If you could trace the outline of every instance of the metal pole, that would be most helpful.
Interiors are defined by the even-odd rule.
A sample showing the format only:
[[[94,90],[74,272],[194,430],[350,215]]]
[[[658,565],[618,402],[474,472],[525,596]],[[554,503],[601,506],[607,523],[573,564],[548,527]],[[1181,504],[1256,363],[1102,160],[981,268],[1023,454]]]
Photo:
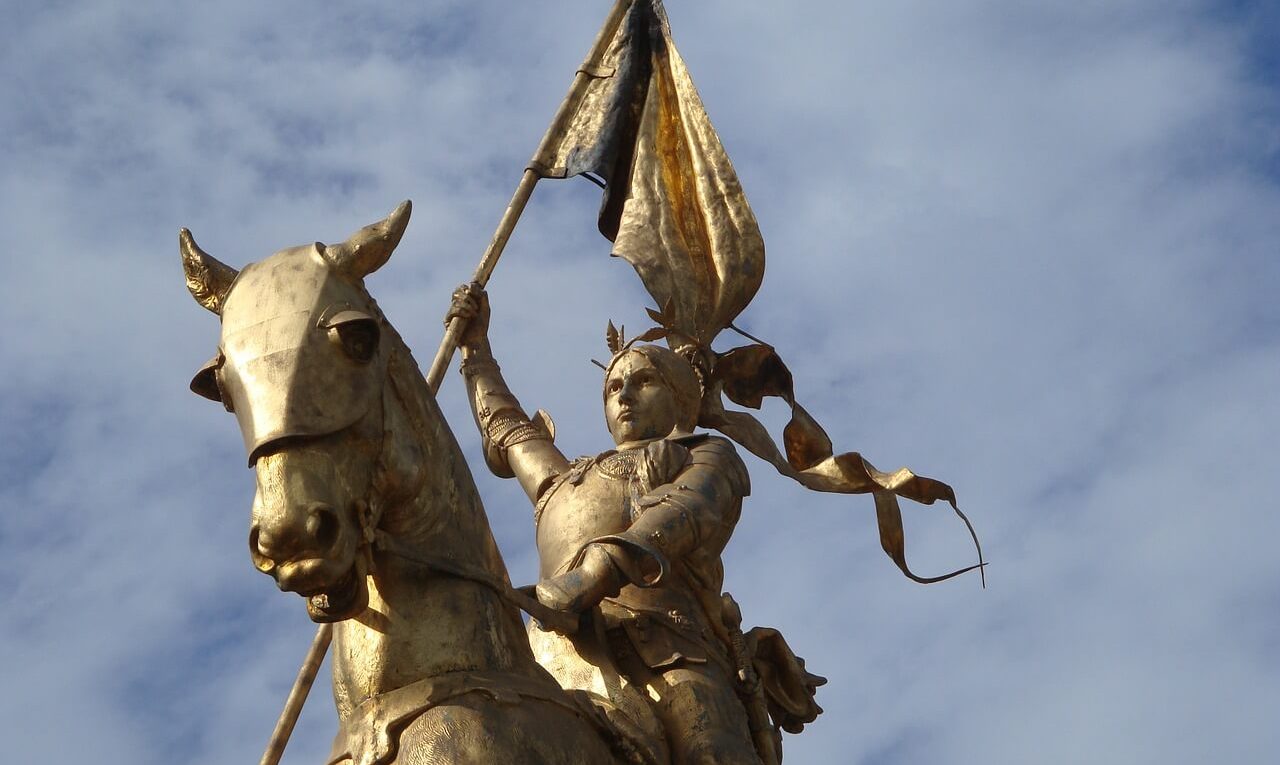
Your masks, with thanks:
[[[483,256],[471,280],[483,287],[487,282],[512,232],[530,197],[539,177],[533,169],[526,169],[490,243]],[[448,324],[444,335],[427,374],[426,381],[433,393],[437,392],[453,358],[462,332],[466,326],[466,320],[456,316]]]
[[[259,765],[278,765],[298,719],[310,689],[316,677],[332,638],[332,624],[323,624],[318,630],[299,672]]]
[[[633,0],[616,0],[583,64],[578,70],[566,96],[560,105],[521,179],[473,276],[473,280],[482,286],[486,285],[530,197],[539,177],[533,167],[543,167],[546,156],[560,139],[567,124],[579,107],[588,81],[599,74],[599,64]],[[323,624],[318,629],[259,765],[278,765],[314,680],[332,639],[332,624]],[[455,317],[449,324],[426,377],[430,389],[436,393],[450,364],[466,321]]]
[[[546,168],[547,156],[561,138],[568,122],[576,112],[585,93],[585,85],[593,77],[598,76],[599,64],[633,0],[617,0],[565,96],[524,173],[471,280],[482,287],[486,285],[539,179],[535,167]],[[466,320],[456,316],[449,324],[426,377],[427,381],[433,392],[437,391],[450,364]]]

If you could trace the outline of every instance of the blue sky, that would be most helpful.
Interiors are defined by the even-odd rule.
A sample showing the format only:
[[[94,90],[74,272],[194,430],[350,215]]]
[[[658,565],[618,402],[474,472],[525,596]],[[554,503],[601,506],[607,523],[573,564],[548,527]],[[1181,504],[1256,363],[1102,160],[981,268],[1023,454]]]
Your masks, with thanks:
[[[993,563],[986,592],[971,577],[925,588],[906,581],[879,550],[870,500],[807,494],[751,460],[754,492],[727,556],[728,582],[751,622],[776,626],[829,682],[818,697],[827,714],[785,747],[791,763],[1263,763],[1280,748],[1280,556],[1275,556],[1280,364],[1280,14],[1274,4],[1179,1],[744,4],[670,1],[674,35],[759,217],[770,258],[763,289],[738,323],[777,345],[797,376],[797,393],[843,449],[857,449],[882,468],[904,465],[953,484]],[[450,290],[470,274],[526,162],[606,11],[606,2],[248,3],[6,3],[0,35],[0,253],[0,592],[0,655],[7,657],[0,726],[14,762],[222,763],[256,761],[313,630],[300,603],[252,569],[245,548],[252,484],[232,417],[185,390],[190,376],[216,346],[216,321],[189,299],[181,278],[175,232],[186,225],[208,251],[236,266],[296,243],[339,240],[411,197],[415,216],[397,254],[368,284],[421,360],[432,355]],[[645,326],[640,283],[594,230],[598,192],[582,181],[540,185],[492,284],[495,349],[524,403],[551,411],[567,453],[604,449],[597,368],[606,321]],[[905,505],[909,559],[922,574],[967,563],[967,536],[946,511]],[[478,478],[515,581],[534,577],[531,513],[517,488],[481,473]],[[332,705],[321,682],[284,762],[319,762],[334,730]],[[453,372],[440,399],[473,459],[479,454]]]

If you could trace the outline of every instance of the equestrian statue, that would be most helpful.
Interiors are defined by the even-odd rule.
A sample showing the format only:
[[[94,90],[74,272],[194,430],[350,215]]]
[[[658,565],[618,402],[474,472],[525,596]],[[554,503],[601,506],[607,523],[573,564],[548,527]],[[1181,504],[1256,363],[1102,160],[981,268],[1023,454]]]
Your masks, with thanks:
[[[795,398],[792,374],[774,348],[733,323],[757,292],[764,274],[764,243],[746,197],[672,40],[661,0],[618,0],[527,168],[471,281],[454,292],[443,341],[426,375],[364,286],[364,279],[387,262],[409,223],[409,202],[340,243],[294,246],[237,270],[203,252],[185,228],[178,237],[187,286],[195,299],[222,321],[217,353],[195,376],[190,388],[234,413],[257,481],[247,544],[254,567],[305,600],[307,612],[321,626],[261,763],[276,765],[330,642],[338,730],[327,765],[574,765],[779,765],[783,732],[798,733],[821,712],[813,697],[824,679],[808,670],[776,629],[744,627],[741,609],[724,587],[723,555],[751,490],[743,449],[810,490],[873,496],[881,546],[907,577],[926,584],[984,567],[979,547],[977,564],[941,576],[919,577],[907,566],[899,499],[949,503],[968,526],[949,485],[905,469],[881,473],[857,452],[837,453],[825,431]],[[601,401],[613,448],[572,460],[558,449],[550,415],[527,411],[508,387],[489,344],[490,306],[484,287],[539,179],[588,176],[605,189],[598,224],[617,256],[633,266],[657,306],[646,310],[655,325],[630,340],[609,322]],[[457,348],[468,398],[489,471],[519,481],[531,504],[540,565],[538,583],[512,587],[471,472],[434,396]],[[781,399],[792,412],[780,444],[753,415],[724,403],[758,409],[766,396]],[[752,341],[726,350],[713,347],[725,329]]]

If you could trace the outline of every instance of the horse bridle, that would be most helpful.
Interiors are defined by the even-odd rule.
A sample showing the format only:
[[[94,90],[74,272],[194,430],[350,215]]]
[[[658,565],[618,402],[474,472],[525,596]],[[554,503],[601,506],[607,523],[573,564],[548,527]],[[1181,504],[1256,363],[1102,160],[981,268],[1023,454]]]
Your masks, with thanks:
[[[376,492],[375,481],[371,478],[369,490],[370,500],[356,500],[355,515],[360,527],[361,540],[358,554],[364,555],[367,573],[376,572],[374,552],[379,551],[394,556],[434,574],[476,583],[492,591],[510,605],[527,613],[544,627],[566,635],[576,634],[580,625],[580,615],[550,608],[537,600],[533,585],[517,588],[478,567],[441,559],[409,548],[397,538],[379,528],[385,507]],[[391,368],[397,359],[394,355],[388,362],[388,376],[396,396],[417,432],[426,433],[425,423],[420,422],[417,411],[406,402],[406,392],[401,389]],[[385,424],[387,413],[386,401],[381,400],[384,422],[382,447],[373,472],[375,476],[381,470],[390,430]]]

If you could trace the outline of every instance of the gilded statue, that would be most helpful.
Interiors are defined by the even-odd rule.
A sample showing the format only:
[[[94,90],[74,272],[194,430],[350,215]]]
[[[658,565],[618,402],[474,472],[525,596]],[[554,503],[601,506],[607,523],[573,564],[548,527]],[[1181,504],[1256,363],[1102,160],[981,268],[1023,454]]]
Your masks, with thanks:
[[[454,294],[443,341],[426,376],[364,286],[364,278],[386,264],[409,222],[409,202],[340,243],[294,246],[237,270],[203,252],[184,228],[179,241],[187,288],[222,323],[217,352],[192,380],[191,389],[234,413],[257,484],[247,538],[252,564],[285,591],[301,595],[310,618],[321,625],[261,763],[277,765],[323,656],[332,642],[333,694],[340,724],[327,765],[518,764],[779,765],[783,732],[797,733],[821,712],[813,697],[824,680],[808,671],[776,629],[743,626],[743,612],[723,587],[723,557],[752,484],[740,448],[812,491],[872,495],[881,546],[907,577],[928,584],[986,565],[982,562],[940,576],[918,577],[907,564],[899,499],[949,503],[967,526],[950,485],[901,469],[882,473],[856,452],[837,452],[825,431],[796,399],[792,375],[775,348],[734,325],[764,279],[764,242],[746,197],[673,41],[661,0],[617,0],[522,178],[470,283]],[[609,324],[601,403],[614,448],[570,461],[555,445],[555,425],[543,411],[529,415],[506,385],[489,343],[490,310],[484,288],[537,181],[580,175],[593,179],[606,190],[597,225],[616,255],[632,265],[657,306],[646,310],[656,325],[629,341]],[[540,564],[539,582],[514,588],[495,542],[471,472],[434,398],[456,346],[462,349],[461,371],[490,472],[517,479],[530,500]],[[772,396],[792,412],[780,443],[749,411]],[[713,347],[727,329],[752,341],[724,351]]]
[[[285,591],[300,594],[313,621],[334,624],[332,674],[339,729],[328,765],[386,765],[390,763],[618,763],[662,765],[642,733],[623,729],[606,699],[564,690],[534,658],[517,606],[523,601],[511,586],[468,466],[410,351],[363,286],[363,278],[384,264],[401,237],[411,210],[406,202],[389,217],[334,245],[317,243],[286,249],[237,271],[204,253],[185,229],[179,238],[188,288],[199,303],[222,320],[217,355],[192,380],[192,389],[234,412],[257,483],[248,536],[251,562]]]
[[[759,689],[742,681],[754,675],[734,608],[726,609],[721,555],[739,518],[749,487],[748,471],[728,438],[695,432],[704,394],[704,376],[686,356],[659,345],[614,340],[603,383],[603,415],[615,447],[602,453],[569,461],[554,444],[547,414],[527,415],[504,381],[488,340],[489,311],[485,294],[473,286],[458,289],[450,315],[469,319],[461,344],[461,369],[490,470],[501,477],[516,477],[532,503],[540,566],[537,599],[552,608],[588,616],[591,627],[566,636],[531,624],[529,636],[537,656],[565,688],[599,693],[643,721],[647,701],[662,726],[651,734],[668,744],[673,764],[774,762],[781,752],[772,727],[747,716]],[[812,721],[820,710],[811,701],[812,691],[823,679],[804,671],[802,662],[793,661],[770,672],[807,691],[802,705],[786,722],[795,728]]]
[[[363,278],[386,263],[409,221],[408,202],[342,243],[298,245],[236,271],[202,251],[184,228],[179,243],[189,291],[222,322],[217,352],[192,379],[191,389],[234,413],[257,484],[248,537],[251,562],[283,590],[303,596],[310,618],[333,629],[333,693],[340,727],[327,765],[387,765],[391,763],[625,763],[636,765],[781,762],[781,731],[798,732],[821,712],[813,697],[823,679],[808,672],[775,629],[742,629],[742,614],[723,586],[722,555],[749,491],[750,477],[734,446],[751,433],[733,428],[718,400],[726,379],[708,370],[696,346],[626,342],[614,332],[602,393],[605,419],[616,448],[570,462],[554,445],[554,425],[544,412],[528,416],[506,386],[488,343],[488,299],[474,286],[458,290],[449,319],[464,319],[462,372],[490,470],[519,480],[532,502],[541,578],[534,588],[513,589],[464,457],[409,349],[364,287]],[[709,423],[737,438],[696,431]],[[519,610],[532,614],[526,633]]]

